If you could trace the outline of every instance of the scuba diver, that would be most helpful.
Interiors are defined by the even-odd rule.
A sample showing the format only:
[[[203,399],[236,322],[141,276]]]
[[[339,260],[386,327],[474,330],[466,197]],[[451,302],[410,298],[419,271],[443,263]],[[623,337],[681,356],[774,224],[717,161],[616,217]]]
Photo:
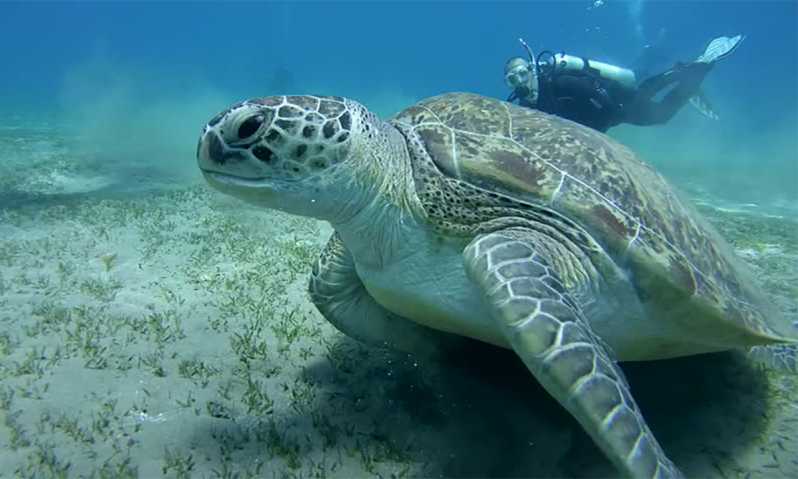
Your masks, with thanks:
[[[718,118],[701,90],[701,83],[717,62],[731,54],[744,40],[743,34],[732,37],[720,37],[711,41],[701,56],[689,63],[678,63],[669,70],[650,77],[638,83],[635,73],[629,69],[561,53],[554,54],[546,50],[536,57],[525,41],[519,38],[528,55],[528,60],[521,57],[510,58],[505,65],[505,82],[513,90],[507,101],[517,101],[521,105],[563,117],[603,132],[618,124],[653,125],[667,123],[688,101],[703,115],[713,119]]]

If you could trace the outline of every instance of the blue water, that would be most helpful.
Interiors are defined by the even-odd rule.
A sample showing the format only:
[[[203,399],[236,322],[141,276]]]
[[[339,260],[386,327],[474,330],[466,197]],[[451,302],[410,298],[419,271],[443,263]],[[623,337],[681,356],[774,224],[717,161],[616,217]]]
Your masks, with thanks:
[[[268,94],[265,82],[278,67],[292,71],[298,88],[310,87],[362,96],[377,88],[397,88],[421,97],[455,89],[494,95],[505,95],[500,73],[504,59],[520,52],[514,39],[523,35],[534,47],[565,51],[628,65],[634,60],[643,44],[657,39],[660,29],[666,29],[662,46],[672,60],[693,58],[713,36],[742,32],[750,38],[729,64],[710,81],[718,105],[746,107],[749,125],[795,119],[798,94],[795,82],[798,60],[798,38],[795,27],[798,9],[795,2],[611,2],[594,8],[589,2],[296,2],[292,3],[184,2],[45,2],[3,3],[0,7],[3,97],[45,106],[60,91],[70,73],[88,62],[104,61],[152,74],[149,86],[191,87],[203,82],[236,94]]]
[[[7,120],[21,116],[34,124],[60,122],[105,145],[118,156],[136,150],[130,161],[166,163],[193,173],[192,151],[197,131],[212,114],[232,102],[252,96],[308,92],[351,96],[386,116],[421,98],[449,91],[468,91],[503,98],[508,94],[502,78],[503,61],[523,53],[516,40],[521,35],[537,50],[550,49],[633,67],[644,45],[655,44],[660,54],[651,72],[697,56],[712,37],[742,33],[748,36],[742,47],[710,74],[703,87],[722,120],[709,122],[687,107],[665,127],[617,127],[611,132],[673,178],[691,178],[740,201],[763,198],[781,202],[797,200],[792,185],[798,176],[798,3],[793,1],[743,2],[649,2],[641,0],[628,2],[265,2],[54,2],[0,3],[0,113]]]
[[[643,127],[623,125],[608,131],[686,192],[730,238],[782,312],[798,319],[798,22],[798,1],[731,1],[393,2],[0,2],[0,419],[0,476],[11,470],[18,477],[58,477],[58,471],[119,477],[128,469],[144,477],[189,477],[249,477],[336,477],[362,477],[374,467],[385,478],[427,474],[436,477],[551,475],[606,476],[614,471],[577,424],[519,367],[508,370],[509,356],[476,354],[470,367],[441,374],[414,363],[393,365],[373,349],[353,350],[331,326],[318,336],[303,278],[330,231],[312,223],[247,208],[206,188],[195,163],[197,137],[208,120],[231,104],[250,97],[306,93],[348,96],[386,117],[423,98],[456,90],[504,99],[503,65],[510,56],[524,55],[517,38],[524,37],[536,51],[551,49],[635,69],[644,46],[652,44],[658,54],[647,67],[650,74],[696,57],[714,36],[746,34],[745,43],[708,75],[703,88],[721,119],[712,122],[687,106],[666,125]],[[798,417],[793,376],[779,383],[740,359],[718,356],[630,366],[625,369],[657,435],[693,477],[798,477]],[[269,349],[269,360],[244,352],[242,337]],[[300,335],[295,347],[280,352],[277,331]],[[266,296],[272,316],[284,319],[261,324]],[[110,192],[123,196],[122,201],[94,201]],[[298,316],[308,331],[287,330]],[[187,458],[183,475],[171,455]]]

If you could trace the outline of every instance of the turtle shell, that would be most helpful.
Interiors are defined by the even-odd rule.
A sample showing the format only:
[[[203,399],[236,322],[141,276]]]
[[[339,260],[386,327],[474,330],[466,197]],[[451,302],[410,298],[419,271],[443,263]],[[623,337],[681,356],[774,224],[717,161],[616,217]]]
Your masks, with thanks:
[[[643,304],[653,311],[666,310],[676,304],[691,303],[688,315],[698,314],[726,322],[738,336],[718,341],[727,343],[762,344],[781,339],[786,329],[778,316],[766,313],[761,293],[755,288],[725,241],[681,198],[661,175],[627,148],[604,134],[565,119],[491,98],[465,93],[450,93],[424,100],[397,114],[393,121],[414,131],[440,174],[492,193],[497,193],[533,208],[550,209],[576,223],[598,242],[616,265],[627,273]]]

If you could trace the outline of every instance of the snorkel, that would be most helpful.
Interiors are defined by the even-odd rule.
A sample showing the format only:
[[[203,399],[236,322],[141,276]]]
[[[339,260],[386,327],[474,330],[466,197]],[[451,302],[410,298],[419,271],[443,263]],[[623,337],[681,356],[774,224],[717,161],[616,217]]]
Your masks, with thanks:
[[[529,65],[530,77],[529,88],[530,92],[528,97],[526,99],[532,106],[537,105],[539,94],[538,62],[534,54],[529,46],[523,38],[519,38],[519,41],[526,51],[529,59]]]

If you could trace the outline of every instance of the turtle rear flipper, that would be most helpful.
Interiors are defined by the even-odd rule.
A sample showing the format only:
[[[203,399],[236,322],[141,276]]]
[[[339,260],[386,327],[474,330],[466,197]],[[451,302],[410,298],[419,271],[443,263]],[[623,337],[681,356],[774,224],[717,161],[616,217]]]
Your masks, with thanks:
[[[780,371],[789,373],[798,374],[798,344],[784,344],[752,347],[749,351],[749,357],[754,361],[766,367]]]
[[[482,292],[494,319],[510,345],[545,389],[573,415],[617,468],[628,476],[636,478],[660,478],[683,477],[679,471],[667,457],[650,430],[632,396],[624,376],[607,347],[595,334],[581,312],[581,308],[561,282],[553,264],[547,257],[545,244],[549,239],[530,231],[530,241],[518,239],[518,230],[506,235],[499,232],[478,236],[464,251],[465,266],[469,276]]]

